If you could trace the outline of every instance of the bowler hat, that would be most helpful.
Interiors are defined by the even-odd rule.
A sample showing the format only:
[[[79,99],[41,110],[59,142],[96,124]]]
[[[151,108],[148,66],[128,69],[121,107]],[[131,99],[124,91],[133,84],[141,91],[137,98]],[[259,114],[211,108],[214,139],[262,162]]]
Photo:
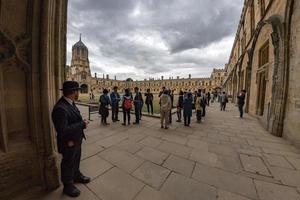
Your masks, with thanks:
[[[74,81],[65,81],[63,84],[63,88],[59,90],[66,91],[72,91],[81,90],[81,87],[80,87],[78,82]]]

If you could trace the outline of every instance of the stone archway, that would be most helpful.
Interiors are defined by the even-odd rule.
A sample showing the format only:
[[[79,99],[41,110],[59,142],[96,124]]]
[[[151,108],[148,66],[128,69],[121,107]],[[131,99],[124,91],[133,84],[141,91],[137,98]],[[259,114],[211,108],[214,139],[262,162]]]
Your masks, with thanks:
[[[61,94],[59,90],[61,87],[64,74],[66,47],[66,30],[67,8],[67,0],[28,0],[24,2],[17,0],[10,0],[8,1],[1,1],[0,12],[1,25],[0,32],[0,41],[1,45],[0,54],[0,110],[1,114],[0,133],[0,152],[1,150],[0,166],[5,166],[11,170],[4,172],[5,168],[0,167],[0,174],[5,173],[5,177],[0,177],[6,184],[0,184],[1,197],[5,199],[13,198],[12,194],[16,194],[16,191],[24,190],[32,186],[38,186],[48,189],[53,189],[59,187],[59,171],[57,165],[57,158],[54,127],[52,125],[50,116],[53,106]],[[18,134],[16,141],[10,137],[15,134]],[[17,12],[11,8],[17,8]]]
[[[284,117],[284,106],[286,101],[285,96],[284,86],[286,81],[286,63],[284,62],[285,50],[285,43],[284,45],[286,34],[285,36],[283,21],[281,15],[273,15],[266,20],[259,23],[254,35],[253,44],[252,42],[252,47],[248,53],[249,57],[249,65],[248,70],[252,72],[254,53],[258,39],[263,28],[267,25],[272,25],[272,31],[271,35],[272,39],[272,43],[274,47],[274,58],[275,58],[274,62],[272,82],[272,99],[270,103],[270,112],[267,121],[267,128],[270,133],[281,138],[282,134]],[[248,79],[248,84],[251,85],[251,79],[252,78]]]

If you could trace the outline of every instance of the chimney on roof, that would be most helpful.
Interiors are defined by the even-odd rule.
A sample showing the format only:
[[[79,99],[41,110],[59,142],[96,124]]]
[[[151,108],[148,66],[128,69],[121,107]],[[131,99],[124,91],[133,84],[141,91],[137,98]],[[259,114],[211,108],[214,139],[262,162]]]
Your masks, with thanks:
[[[116,74],[114,77],[115,80],[117,80]]]
[[[95,73],[95,78],[97,78],[97,73]]]
[[[189,79],[191,79],[191,74],[189,74]]]
[[[107,74],[106,77],[106,79],[109,79],[109,74]]]
[[[165,79],[164,78],[164,76],[161,76],[161,80]]]

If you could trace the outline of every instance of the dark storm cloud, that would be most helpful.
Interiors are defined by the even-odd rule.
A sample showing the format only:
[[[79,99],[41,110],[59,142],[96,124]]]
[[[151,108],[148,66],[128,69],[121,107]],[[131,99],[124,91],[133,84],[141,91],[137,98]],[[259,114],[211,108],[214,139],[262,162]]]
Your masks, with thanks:
[[[68,41],[68,59],[70,60],[70,47],[78,38],[79,33],[83,33],[83,40],[88,47],[90,52],[90,59],[92,67],[98,72],[118,74],[118,76],[135,74],[136,78],[159,77],[163,74],[172,72],[180,74],[194,73],[199,76],[208,75],[207,68],[219,67],[223,67],[228,58],[242,7],[243,0],[83,0],[69,0]],[[186,72],[187,69],[193,72]],[[217,48],[224,48],[221,50]]]

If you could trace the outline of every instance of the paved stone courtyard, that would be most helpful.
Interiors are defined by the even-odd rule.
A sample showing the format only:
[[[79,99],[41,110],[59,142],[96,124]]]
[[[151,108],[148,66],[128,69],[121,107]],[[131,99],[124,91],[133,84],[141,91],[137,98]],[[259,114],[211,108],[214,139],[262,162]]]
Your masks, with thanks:
[[[106,127],[100,126],[98,120],[93,121],[86,132],[87,140],[83,146],[81,169],[84,174],[92,178],[92,183],[85,185],[78,185],[82,193],[78,200],[197,200],[300,200],[300,151],[283,139],[272,136],[264,130],[256,119],[247,115],[243,120],[239,119],[236,106],[229,105],[227,112],[219,112],[219,105],[215,104],[208,108],[208,114],[203,124],[196,124],[194,114],[191,127],[187,128],[183,124],[174,122],[169,130],[160,129],[159,119],[143,117],[141,125],[124,127],[119,123]],[[39,198],[43,200],[70,199],[62,194],[62,188]],[[84,109],[82,115],[86,115]]]

